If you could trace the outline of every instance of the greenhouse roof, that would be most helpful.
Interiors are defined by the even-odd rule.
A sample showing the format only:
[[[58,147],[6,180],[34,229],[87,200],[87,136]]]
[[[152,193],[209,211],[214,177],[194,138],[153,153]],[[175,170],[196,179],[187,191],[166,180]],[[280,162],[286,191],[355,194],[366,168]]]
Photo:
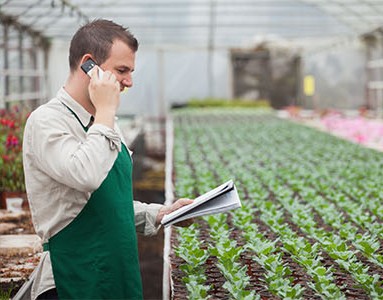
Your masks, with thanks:
[[[251,46],[261,41],[280,40],[295,43],[303,43],[314,46],[313,41],[330,41],[350,38],[382,28],[383,24],[383,0],[192,0],[30,0],[0,0],[0,17],[3,22],[13,22],[49,38],[58,39],[69,39],[80,25],[95,18],[111,19],[130,28],[142,44],[153,46],[174,46],[220,48]]]

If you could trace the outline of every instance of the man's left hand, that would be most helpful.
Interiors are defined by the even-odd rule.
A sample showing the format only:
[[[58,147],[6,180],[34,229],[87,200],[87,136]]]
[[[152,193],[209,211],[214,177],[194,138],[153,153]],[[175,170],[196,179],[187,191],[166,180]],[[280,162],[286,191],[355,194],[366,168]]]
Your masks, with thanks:
[[[183,206],[193,203],[193,199],[181,198],[175,202],[171,205],[167,206],[164,206],[160,209],[156,218],[156,224],[160,224],[162,219],[165,215],[170,213],[182,207]],[[173,225],[178,226],[185,227],[189,226],[193,223],[193,219],[188,219],[175,224]]]

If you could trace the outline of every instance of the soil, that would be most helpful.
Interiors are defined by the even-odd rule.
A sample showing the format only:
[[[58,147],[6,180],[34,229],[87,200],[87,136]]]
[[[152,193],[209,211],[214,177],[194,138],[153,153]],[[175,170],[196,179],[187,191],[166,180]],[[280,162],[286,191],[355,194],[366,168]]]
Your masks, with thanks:
[[[320,256],[322,265],[331,270],[333,274],[333,281],[345,295],[346,299],[372,299],[369,295],[350,273],[341,268],[339,264],[322,249]],[[250,278],[249,289],[254,290],[260,295],[262,299],[276,299],[276,297],[268,291],[265,282],[264,270],[253,260],[251,253],[244,251],[241,256],[241,264],[247,266],[247,273]],[[296,262],[288,253],[283,253],[283,258],[284,265],[288,266],[293,273],[289,276],[293,279],[293,283],[302,285],[305,289],[302,295],[303,299],[321,299],[310,287],[308,283],[313,283],[313,280],[303,267]],[[212,286],[208,293],[214,299],[228,299],[229,297],[226,290],[222,286],[225,281],[225,279],[216,266],[217,259],[211,255],[208,259],[205,265],[205,274],[207,278],[207,284]],[[187,298],[187,293],[185,285],[181,279],[185,276],[179,269],[185,262],[173,253],[170,256],[171,272],[173,287],[172,291],[174,299],[183,299]],[[368,266],[368,275],[379,275],[379,282],[382,282],[383,276],[383,268],[372,263],[360,253],[356,253],[356,257],[363,265]],[[283,222],[300,237],[304,237],[309,243],[313,244],[317,241],[305,234],[304,230],[292,222],[292,217],[286,210]],[[271,240],[275,240],[277,236],[271,231],[269,227],[260,220],[257,213],[254,217],[253,221],[257,224],[259,230],[265,237]],[[237,245],[240,246],[244,244],[241,234],[230,222],[230,214],[228,220],[231,229],[230,239],[237,241]],[[330,232],[335,230],[331,227],[324,222],[319,214],[314,214],[315,221],[322,230]],[[200,240],[209,243],[209,228],[200,223]],[[208,120],[205,116],[198,119],[198,116],[193,116],[193,120],[189,121],[197,124],[218,121],[218,116]],[[201,155],[201,160],[209,163],[208,153],[204,153],[204,149],[203,144],[198,145],[198,142],[192,141],[197,144]],[[184,161],[189,166],[195,176],[195,167],[189,156],[185,154]],[[177,234],[173,230],[173,235],[171,239],[171,243],[173,247],[177,245]],[[182,131],[178,139],[185,140],[184,144],[187,145],[187,136],[182,136]],[[225,161],[225,157],[221,156],[219,158],[223,165],[230,163]],[[269,190],[270,196],[269,201],[276,201],[271,190]],[[186,118],[180,117],[179,123],[186,122]],[[359,228],[361,235],[367,231]],[[248,194],[245,190],[245,198],[248,199]],[[380,239],[382,250],[383,248],[382,239]],[[259,122],[261,121],[258,117],[255,121]],[[216,176],[217,182],[219,182],[219,176]],[[348,246],[352,249],[351,242]],[[268,189],[267,184],[263,187]],[[383,223],[383,219],[378,221]]]
[[[158,300],[162,299],[162,291],[163,269],[163,256],[164,234],[163,230],[160,230],[156,236],[148,237],[142,236],[138,236],[138,245],[140,261],[141,272],[143,288],[144,299],[151,300]]]
[[[40,257],[40,253],[30,253],[25,255],[14,253],[8,253],[6,254],[0,254],[0,294],[6,295],[10,292],[10,296],[14,296],[38,264]],[[29,211],[24,211],[20,213],[11,213],[1,210],[0,215],[0,234],[5,235],[31,234],[35,234],[31,220],[31,216]]]
[[[138,240],[138,246],[142,279],[144,299],[147,300],[162,300],[163,266],[164,231],[162,227],[157,234],[157,235],[148,237],[140,235],[137,236]],[[134,189],[134,198],[146,203],[164,203],[164,192],[160,190],[148,190]]]
[[[21,213],[17,213],[9,214],[10,213],[5,214],[5,210],[4,212],[0,218],[0,234],[35,234],[35,233],[31,219],[31,215],[29,211],[24,211],[20,214]]]

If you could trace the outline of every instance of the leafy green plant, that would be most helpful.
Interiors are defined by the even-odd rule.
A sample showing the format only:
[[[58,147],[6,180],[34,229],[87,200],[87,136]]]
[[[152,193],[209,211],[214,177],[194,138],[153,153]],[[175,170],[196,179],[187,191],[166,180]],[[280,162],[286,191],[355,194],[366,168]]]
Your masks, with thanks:
[[[209,256],[209,252],[207,250],[201,249],[201,242],[198,238],[198,228],[196,224],[185,228],[179,228],[179,245],[174,248],[176,255],[183,259],[186,262],[179,267],[185,274],[183,281],[186,285],[189,297],[189,299],[209,299],[208,291],[210,290],[210,286],[205,286],[206,276],[204,272],[204,265]]]
[[[302,293],[301,286],[292,284],[289,265],[284,263],[284,256],[289,256],[305,270],[311,279],[305,287],[324,299],[345,299],[344,291],[351,287],[337,284],[337,273],[342,272],[350,274],[358,286],[366,289],[364,297],[379,298],[383,296],[382,279],[371,271],[370,264],[382,268],[381,242],[383,238],[382,222],[383,218],[381,179],[383,175],[383,153],[355,145],[319,131],[277,118],[270,114],[235,109],[229,110],[212,109],[203,111],[189,110],[179,110],[173,114],[176,127],[175,148],[175,172],[177,195],[184,196],[183,192],[190,190],[195,195],[231,178],[235,180],[243,205],[243,209],[234,211],[229,217],[220,215],[204,219],[208,224],[211,241],[208,247],[210,253],[217,257],[221,272],[227,273],[225,287],[234,296],[236,278],[232,273],[242,271],[241,252],[246,251],[254,254],[254,260],[264,269],[264,277],[257,283],[266,285],[268,290],[282,298],[299,298]],[[254,223],[255,218],[260,221],[279,237],[275,244]],[[232,229],[236,227],[245,240],[245,246],[238,246],[233,239]],[[237,285],[252,284],[247,275]],[[226,252],[231,253],[233,260],[226,257]],[[324,257],[330,257],[329,261],[324,264]],[[333,261],[334,267],[328,266]],[[230,249],[225,251],[223,245]]]
[[[13,288],[9,288],[8,290],[4,291],[5,290],[0,290],[0,300],[7,300],[11,299],[11,295],[13,290]]]
[[[9,110],[0,110],[0,191],[13,191],[24,192],[25,190],[24,175],[22,159],[22,145],[23,131],[28,114],[27,112],[19,110],[20,109],[16,106]]]
[[[235,107],[258,108],[270,108],[270,103],[266,100],[248,101],[241,99],[224,99],[210,98],[207,98],[203,99],[191,99],[187,104],[188,107],[192,107],[196,108],[201,107],[227,107],[231,108]]]

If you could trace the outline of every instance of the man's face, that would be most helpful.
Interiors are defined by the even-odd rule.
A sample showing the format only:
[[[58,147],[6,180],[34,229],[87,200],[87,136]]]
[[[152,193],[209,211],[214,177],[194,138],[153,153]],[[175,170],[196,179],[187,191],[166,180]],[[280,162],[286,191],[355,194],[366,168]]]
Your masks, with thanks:
[[[120,91],[123,91],[125,87],[130,87],[133,85],[132,78],[132,72],[134,71],[135,63],[135,52],[130,49],[128,45],[119,40],[115,40],[111,48],[109,58],[103,63],[99,66],[104,70],[107,70],[112,72],[116,77],[120,85]]]

